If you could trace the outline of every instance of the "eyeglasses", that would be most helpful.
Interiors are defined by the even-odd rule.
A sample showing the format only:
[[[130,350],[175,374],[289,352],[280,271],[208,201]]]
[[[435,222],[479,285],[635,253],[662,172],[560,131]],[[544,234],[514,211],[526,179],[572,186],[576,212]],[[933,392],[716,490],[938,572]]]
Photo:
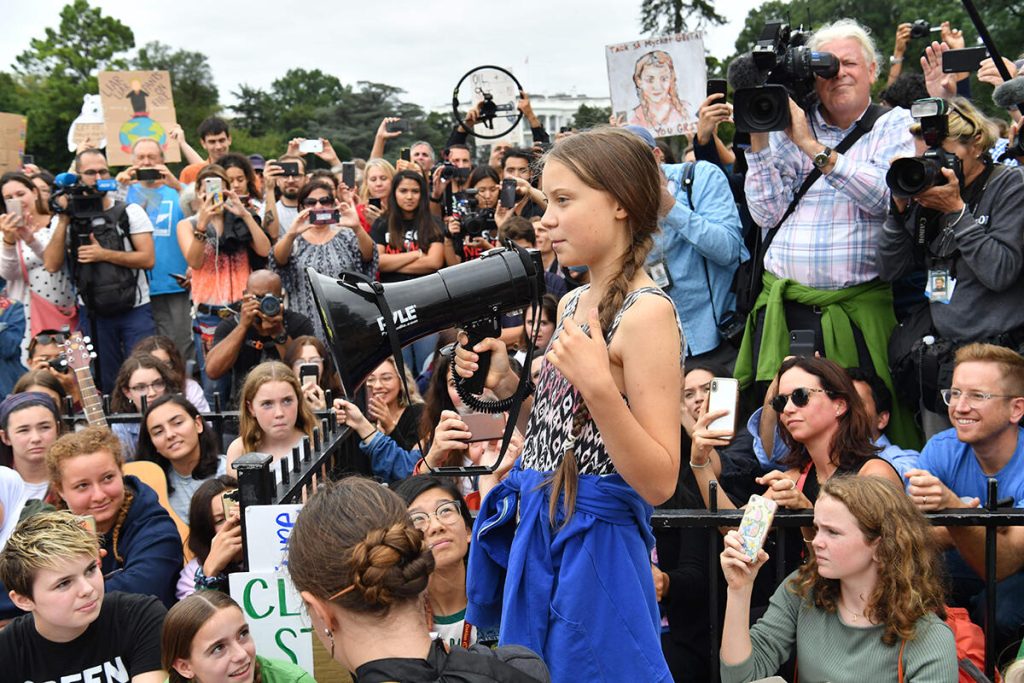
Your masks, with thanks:
[[[1003,395],[976,391],[964,392],[958,389],[942,389],[940,393],[946,406],[952,405],[966,399],[968,405],[974,406],[987,401],[993,398],[1016,398],[1015,396],[1009,395]]]
[[[34,339],[37,345],[63,344],[67,339],[66,335],[59,333],[49,334],[43,333],[37,335]]]
[[[410,514],[410,519],[414,527],[421,531],[425,531],[429,526],[431,517],[436,518],[443,526],[451,526],[461,519],[460,504],[458,501],[444,501],[437,506],[433,514],[422,512],[414,512]]]
[[[318,203],[322,206],[331,206],[335,204],[335,198],[331,197],[311,198],[311,197],[304,200],[303,205],[309,207],[315,207]]]
[[[795,407],[801,408],[807,406],[812,393],[820,393],[829,394],[825,389],[817,388],[805,388],[801,387],[793,390],[792,394],[778,394],[771,400],[770,405],[775,411],[780,413],[784,410],[791,399]]]
[[[92,169],[88,170],[82,171],[81,170],[80,175],[85,176],[92,176],[109,177],[110,173],[109,169]]]
[[[141,395],[147,393],[151,390],[158,392],[162,392],[166,386],[164,380],[159,379],[149,384],[140,384],[132,385],[128,388],[132,393]]]

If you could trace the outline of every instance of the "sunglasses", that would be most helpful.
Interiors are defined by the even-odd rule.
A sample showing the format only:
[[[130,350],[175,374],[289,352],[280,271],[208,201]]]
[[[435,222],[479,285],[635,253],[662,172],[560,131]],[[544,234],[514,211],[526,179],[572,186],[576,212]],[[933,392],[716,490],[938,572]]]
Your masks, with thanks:
[[[62,344],[66,341],[67,337],[66,335],[59,333],[48,334],[46,333],[40,333],[35,338],[35,342],[39,345]]]
[[[778,394],[771,400],[770,405],[778,413],[782,413],[791,399],[795,407],[801,408],[807,406],[812,393],[820,393],[829,394],[826,390],[818,388],[805,388],[801,387],[796,389],[790,394]]]
[[[318,204],[325,207],[334,205],[336,201],[334,197],[329,197],[313,198],[306,198],[303,203],[306,207],[314,207]]]

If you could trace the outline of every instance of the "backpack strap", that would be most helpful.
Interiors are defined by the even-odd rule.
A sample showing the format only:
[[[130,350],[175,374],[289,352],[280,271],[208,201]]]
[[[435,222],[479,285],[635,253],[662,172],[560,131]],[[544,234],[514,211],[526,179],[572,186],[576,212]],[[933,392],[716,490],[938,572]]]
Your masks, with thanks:
[[[683,165],[683,171],[682,184],[686,193],[688,205],[691,211],[696,210],[692,198],[696,162],[685,162]]]

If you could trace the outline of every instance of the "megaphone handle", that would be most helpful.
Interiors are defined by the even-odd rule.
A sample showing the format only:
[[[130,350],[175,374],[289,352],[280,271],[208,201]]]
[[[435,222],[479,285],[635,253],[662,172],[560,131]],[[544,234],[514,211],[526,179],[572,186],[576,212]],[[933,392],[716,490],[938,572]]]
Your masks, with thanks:
[[[500,318],[496,317],[473,322],[466,325],[465,330],[468,340],[464,348],[471,352],[474,346],[487,337],[496,337],[500,335],[501,327]],[[462,386],[472,394],[480,394],[484,391],[485,382],[489,369],[491,358],[491,351],[478,353],[478,368],[472,377],[463,379]]]

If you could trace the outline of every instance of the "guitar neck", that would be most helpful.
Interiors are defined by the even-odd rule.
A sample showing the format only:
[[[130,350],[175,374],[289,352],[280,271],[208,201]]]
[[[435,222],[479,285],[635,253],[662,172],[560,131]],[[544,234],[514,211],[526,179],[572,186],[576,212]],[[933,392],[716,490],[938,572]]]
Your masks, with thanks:
[[[86,368],[76,369],[75,373],[82,398],[82,405],[89,425],[108,426],[102,406],[102,399],[94,383],[90,370]]]

